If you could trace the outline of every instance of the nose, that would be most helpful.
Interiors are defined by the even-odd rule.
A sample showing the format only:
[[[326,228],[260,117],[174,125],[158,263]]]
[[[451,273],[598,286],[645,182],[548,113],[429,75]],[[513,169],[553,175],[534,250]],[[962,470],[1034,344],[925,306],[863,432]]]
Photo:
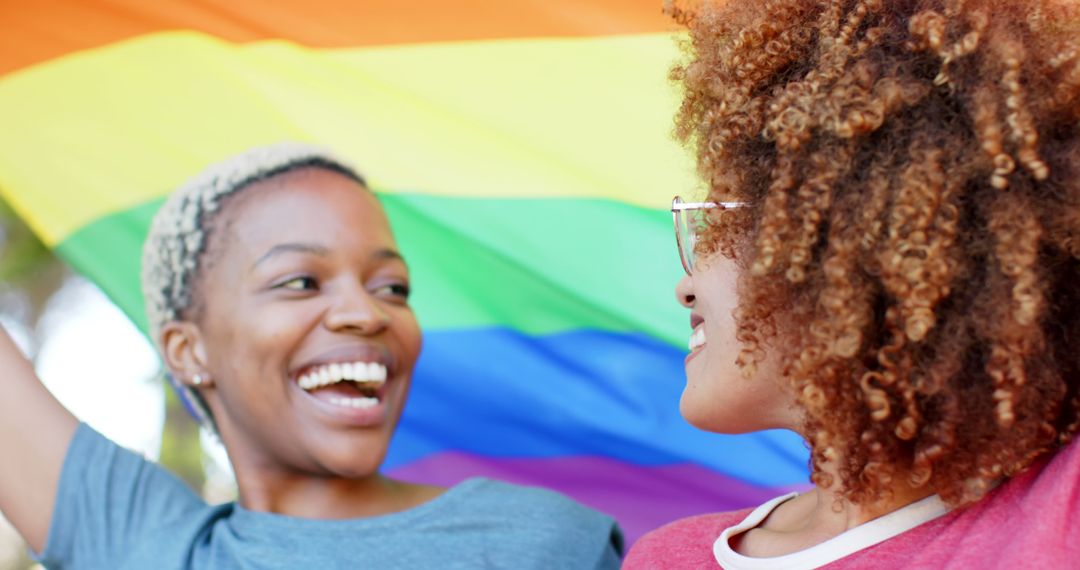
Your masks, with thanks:
[[[378,334],[387,328],[390,323],[390,316],[371,294],[358,284],[342,289],[327,311],[324,318],[325,326],[332,331],[370,336]]]
[[[696,299],[693,288],[693,281],[691,275],[685,275],[677,282],[675,290],[677,300],[681,305],[687,308],[693,308]]]

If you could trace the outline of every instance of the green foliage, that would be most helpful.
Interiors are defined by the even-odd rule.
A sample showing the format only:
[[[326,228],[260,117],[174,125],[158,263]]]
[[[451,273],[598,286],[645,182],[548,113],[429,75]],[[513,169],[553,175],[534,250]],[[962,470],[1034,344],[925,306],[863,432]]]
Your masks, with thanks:
[[[54,264],[56,260],[48,249],[26,225],[22,222],[5,202],[0,201],[0,226],[3,232],[3,238],[0,243],[0,282],[14,284],[31,278],[40,271],[43,266]]]
[[[15,307],[7,306],[0,309],[21,316],[29,328],[34,329],[38,319],[42,314],[49,299],[61,286],[67,274],[65,267],[6,203],[0,200],[0,293],[8,293],[6,301],[16,300],[23,306]]]

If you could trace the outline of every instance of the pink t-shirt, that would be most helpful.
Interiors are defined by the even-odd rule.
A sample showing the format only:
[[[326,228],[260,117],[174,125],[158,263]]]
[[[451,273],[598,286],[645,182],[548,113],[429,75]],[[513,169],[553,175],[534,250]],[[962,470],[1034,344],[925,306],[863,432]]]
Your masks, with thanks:
[[[1080,568],[1080,441],[1075,441],[1051,457],[1043,459],[1024,472],[997,488],[976,504],[932,519],[893,537],[837,559],[822,567],[833,569],[872,568],[961,568]],[[636,542],[624,561],[623,569],[698,569],[719,567],[713,545],[725,529],[741,522],[752,510],[696,516],[676,521],[649,533]],[[748,559],[764,563],[769,559]],[[837,538],[856,531],[858,526]]]

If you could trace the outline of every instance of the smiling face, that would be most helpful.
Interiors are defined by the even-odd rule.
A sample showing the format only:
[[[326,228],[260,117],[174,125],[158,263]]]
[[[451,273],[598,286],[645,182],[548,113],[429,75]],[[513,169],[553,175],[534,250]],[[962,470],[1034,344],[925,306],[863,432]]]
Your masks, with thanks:
[[[691,310],[690,323],[692,330],[689,343],[691,351],[685,362],[687,381],[680,403],[680,411],[687,421],[698,428],[719,433],[741,433],[774,428],[798,429],[799,415],[793,405],[793,400],[782,386],[779,359],[776,351],[766,347],[766,355],[751,377],[745,378],[736,362],[742,346],[736,337],[736,322],[733,314],[738,304],[738,284],[741,268],[736,262],[721,255],[715,254],[698,260],[693,273],[679,281],[676,291],[679,302]]]
[[[302,168],[252,184],[227,202],[213,228],[197,290],[200,301],[193,319],[196,330],[191,352],[204,366],[214,383],[202,390],[241,482],[245,473],[309,474],[357,478],[376,473],[407,398],[411,374],[421,346],[421,334],[408,302],[409,275],[380,204],[371,193],[346,176],[321,168]]]

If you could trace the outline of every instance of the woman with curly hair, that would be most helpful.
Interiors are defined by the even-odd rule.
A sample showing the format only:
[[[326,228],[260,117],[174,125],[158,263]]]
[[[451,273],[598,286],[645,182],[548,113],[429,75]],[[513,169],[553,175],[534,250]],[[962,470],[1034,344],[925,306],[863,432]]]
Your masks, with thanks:
[[[640,540],[628,556],[625,568],[1002,567],[1064,567],[1080,559],[1080,447],[1074,440],[1080,421],[1080,6],[1066,1],[858,0],[775,0],[759,2],[720,2],[669,10],[689,31],[689,60],[672,71],[686,91],[675,132],[695,150],[710,202],[673,205],[686,274],[675,290],[693,326],[681,409],[688,422],[726,434],[781,427],[798,431],[810,445],[813,490],[776,498],[753,510],[695,517],[671,523]]]

